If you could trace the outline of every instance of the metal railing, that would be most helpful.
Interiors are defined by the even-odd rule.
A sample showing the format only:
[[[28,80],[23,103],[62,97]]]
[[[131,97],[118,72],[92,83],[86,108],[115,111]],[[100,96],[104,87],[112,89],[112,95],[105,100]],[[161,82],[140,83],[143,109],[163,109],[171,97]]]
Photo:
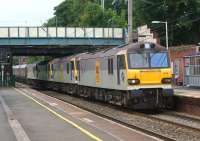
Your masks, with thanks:
[[[72,27],[0,27],[0,38],[113,38],[120,39],[124,38],[124,30],[121,28],[90,28]]]

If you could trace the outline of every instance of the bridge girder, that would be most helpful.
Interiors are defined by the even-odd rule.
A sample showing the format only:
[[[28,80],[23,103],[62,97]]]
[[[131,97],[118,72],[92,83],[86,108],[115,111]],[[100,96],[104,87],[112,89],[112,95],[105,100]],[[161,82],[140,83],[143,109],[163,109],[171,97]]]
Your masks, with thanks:
[[[28,46],[0,46],[1,47],[6,48],[10,50],[12,54],[12,56],[66,56],[79,53],[86,52],[91,52],[97,50],[105,49],[106,48],[110,48],[114,46],[111,46],[77,46],[30,46],[32,47]]]

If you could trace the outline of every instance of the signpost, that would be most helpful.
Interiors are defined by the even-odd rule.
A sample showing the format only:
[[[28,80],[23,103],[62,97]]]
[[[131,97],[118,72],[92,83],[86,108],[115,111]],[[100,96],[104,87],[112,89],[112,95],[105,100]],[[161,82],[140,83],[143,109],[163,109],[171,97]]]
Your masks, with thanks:
[[[12,71],[12,59],[11,50],[8,48],[0,47],[0,86],[10,86],[15,84],[13,83],[14,77]]]

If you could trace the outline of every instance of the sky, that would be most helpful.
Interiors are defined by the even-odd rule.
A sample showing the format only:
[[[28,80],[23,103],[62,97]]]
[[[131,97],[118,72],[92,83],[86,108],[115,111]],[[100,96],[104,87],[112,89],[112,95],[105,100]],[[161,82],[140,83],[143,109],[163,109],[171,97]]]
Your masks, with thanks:
[[[54,7],[61,3],[61,2],[65,0],[0,0],[0,26],[40,26],[50,18],[53,17],[54,9]]]

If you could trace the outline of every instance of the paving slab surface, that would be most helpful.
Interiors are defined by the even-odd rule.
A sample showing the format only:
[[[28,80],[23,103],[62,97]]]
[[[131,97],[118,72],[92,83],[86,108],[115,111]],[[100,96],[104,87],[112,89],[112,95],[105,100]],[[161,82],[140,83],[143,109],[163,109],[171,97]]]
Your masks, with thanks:
[[[34,93],[24,89],[24,91],[18,89],[12,88],[0,88],[0,100],[4,101],[0,103],[0,140],[3,139],[2,141],[154,141],[159,139],[142,133],[138,131],[125,127],[116,123],[100,117],[61,101],[51,97],[35,92]],[[11,121],[15,120],[19,125],[15,127],[10,124],[10,119]],[[5,112],[10,110],[12,114],[7,113]],[[24,131],[25,133],[18,131],[18,129]],[[8,108],[4,108],[6,104]],[[21,129],[17,127],[21,125]],[[17,139],[17,134],[20,134]],[[1,104],[5,103],[4,106]],[[12,129],[13,128],[17,129],[17,130]],[[23,136],[27,136],[26,138]]]
[[[7,117],[3,108],[3,106],[1,102],[0,104],[0,140],[5,141],[17,141],[13,132],[8,122]]]
[[[175,88],[175,95],[178,96],[189,97],[196,98],[200,98],[200,89],[195,89],[183,87],[177,87],[179,88]]]

